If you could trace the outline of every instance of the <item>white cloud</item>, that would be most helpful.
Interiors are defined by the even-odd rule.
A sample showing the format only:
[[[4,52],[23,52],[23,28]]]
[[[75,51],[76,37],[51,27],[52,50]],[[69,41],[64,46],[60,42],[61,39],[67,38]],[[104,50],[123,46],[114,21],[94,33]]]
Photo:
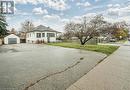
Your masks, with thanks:
[[[118,22],[125,21],[130,24],[130,18],[129,20],[130,16],[119,17],[115,18],[106,16],[104,16],[104,20],[109,21],[107,22],[113,23]]]
[[[95,0],[95,2],[98,2],[102,0],[100,0]]]
[[[97,15],[96,13],[88,13],[82,16],[85,17],[89,17],[87,18],[93,17]]]
[[[64,25],[69,22],[69,19],[63,18],[62,18],[58,15],[44,15],[41,22],[40,21],[41,24],[45,23],[48,25],[46,26],[49,26],[56,30],[60,31],[64,31]],[[44,23],[42,23],[42,22],[43,22]]]
[[[38,4],[37,0],[14,0],[16,4],[25,4],[29,3],[34,4]]]
[[[87,7],[92,5],[88,2],[83,3],[79,2],[75,5],[80,6],[82,6]]]
[[[108,4],[107,7],[110,8],[119,8],[120,6],[120,4]]]
[[[93,17],[97,15],[96,13],[89,13],[79,16],[75,16],[71,18],[71,21],[76,23],[80,23],[81,22],[83,17],[86,17],[87,18],[87,22],[88,21]]]
[[[55,15],[45,15],[44,17],[43,15],[43,20],[53,23],[59,22],[61,18],[59,17],[61,16]]]
[[[122,8],[120,8],[120,11],[121,15],[126,15],[124,16],[128,15],[129,17],[130,13],[130,5],[127,6]]]
[[[66,4],[64,0],[50,0],[47,2],[45,3],[48,4],[49,7],[54,9],[57,10],[64,10],[68,9],[69,6]]]
[[[62,19],[61,22],[65,24],[68,23],[69,23],[70,20],[68,19]]]
[[[107,13],[108,15],[113,16],[129,16],[130,14],[130,5],[126,6],[123,6],[122,8],[122,6],[118,4],[114,4],[113,6],[113,4],[109,4],[108,6]]]
[[[17,10],[15,13],[15,15],[26,16],[31,15],[31,13],[20,11],[22,10]]]
[[[121,14],[119,13],[120,9],[118,8],[110,8],[107,10],[107,14],[113,16],[119,16]]]
[[[38,15],[44,14],[48,14],[48,11],[45,9],[43,9],[40,7],[36,8],[34,8],[32,12],[35,14],[40,14]]]
[[[42,25],[48,26],[47,23],[43,22],[43,20],[41,19],[37,19],[39,20],[33,21],[33,23],[35,26]]]
[[[16,4],[18,3],[21,4],[25,4],[29,3],[34,4],[43,4],[55,10],[65,10],[69,8],[69,6],[64,2],[67,0],[15,0]]]

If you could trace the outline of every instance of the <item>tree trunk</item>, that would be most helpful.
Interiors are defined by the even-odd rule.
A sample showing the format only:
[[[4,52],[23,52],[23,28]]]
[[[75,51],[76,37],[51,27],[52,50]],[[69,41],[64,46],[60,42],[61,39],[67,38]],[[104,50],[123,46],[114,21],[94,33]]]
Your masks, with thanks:
[[[94,37],[91,37],[87,39],[86,37],[83,41],[81,38],[80,41],[81,45],[85,45],[85,43],[89,41],[89,40],[93,38]]]
[[[83,45],[87,42],[84,42],[81,38],[80,41],[81,45]]]
[[[84,45],[86,43],[82,42],[81,41],[81,45]]]

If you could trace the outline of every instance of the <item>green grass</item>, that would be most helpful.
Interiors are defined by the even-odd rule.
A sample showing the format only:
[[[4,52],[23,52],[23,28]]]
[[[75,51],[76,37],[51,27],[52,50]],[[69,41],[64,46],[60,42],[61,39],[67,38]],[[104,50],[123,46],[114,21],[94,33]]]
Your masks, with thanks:
[[[112,54],[114,51],[118,49],[118,46],[102,45],[81,45],[77,43],[48,43],[48,45],[59,46],[69,48],[73,48],[85,50],[94,51],[104,53],[108,55]]]
[[[118,43],[124,43],[128,40],[120,40],[118,41],[116,42]]]

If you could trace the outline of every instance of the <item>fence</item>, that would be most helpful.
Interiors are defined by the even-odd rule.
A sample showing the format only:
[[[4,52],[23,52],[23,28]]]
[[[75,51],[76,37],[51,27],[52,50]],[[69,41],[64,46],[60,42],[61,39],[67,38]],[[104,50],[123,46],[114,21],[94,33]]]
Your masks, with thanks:
[[[2,45],[2,39],[0,39],[0,45]]]

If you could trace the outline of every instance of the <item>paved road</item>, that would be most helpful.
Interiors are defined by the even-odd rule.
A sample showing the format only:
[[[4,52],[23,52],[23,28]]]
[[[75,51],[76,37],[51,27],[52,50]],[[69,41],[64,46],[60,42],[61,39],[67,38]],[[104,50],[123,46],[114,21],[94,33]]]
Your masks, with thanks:
[[[67,90],[130,90],[130,42],[126,42],[125,44],[120,47],[117,51],[110,56],[108,57],[101,63],[93,69],[79,80],[68,88]]]
[[[59,47],[49,46],[43,45],[23,44],[19,44],[15,45],[9,45],[1,46],[0,49],[0,90],[44,90],[64,90],[80,78],[95,66],[98,62],[105,57],[106,57],[106,55],[99,53],[88,51],[84,51],[76,49],[71,49]]]

